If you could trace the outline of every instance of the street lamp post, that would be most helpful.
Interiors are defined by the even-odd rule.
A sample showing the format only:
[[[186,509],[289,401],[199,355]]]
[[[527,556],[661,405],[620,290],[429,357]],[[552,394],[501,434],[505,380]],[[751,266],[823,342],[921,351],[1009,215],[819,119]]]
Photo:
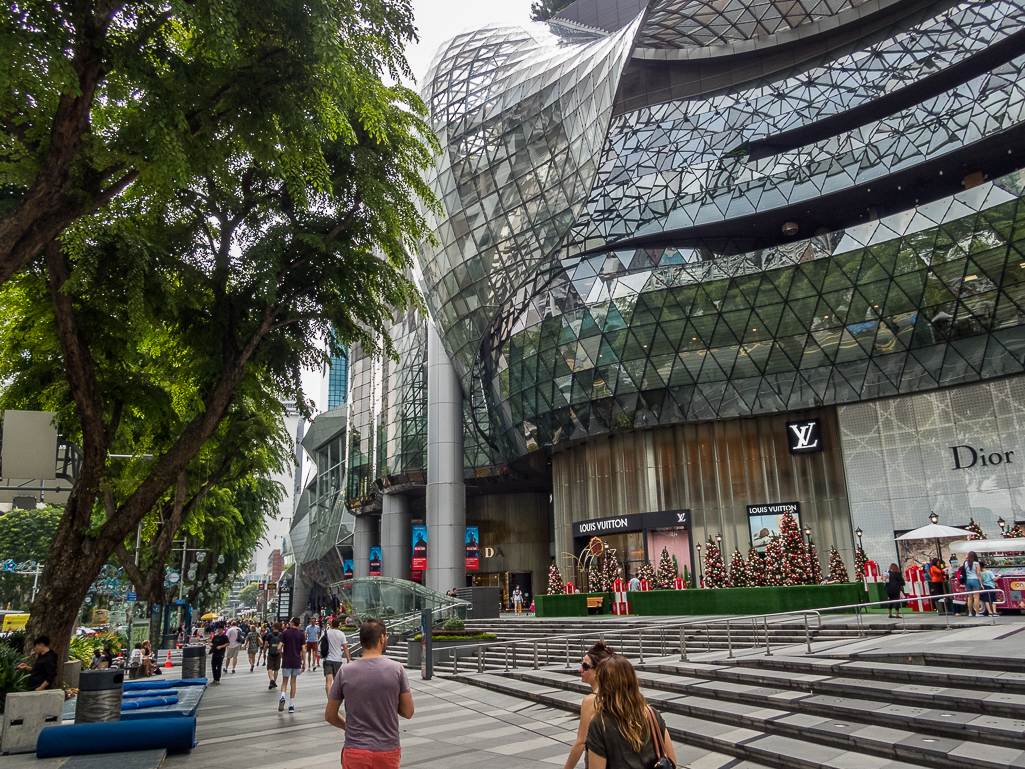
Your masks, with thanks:
[[[808,562],[809,570],[811,567],[812,555],[810,543],[811,530],[809,525],[806,524],[803,530],[804,535],[806,540],[806,555]],[[815,572],[811,572],[812,574]]]
[[[999,517],[997,522],[1000,527],[1002,536],[1005,536],[1006,525],[1006,521],[1001,517]]]
[[[703,587],[703,569],[701,553],[702,553],[702,545],[699,543],[695,545],[697,553],[698,559],[699,575],[698,586],[699,588]]]

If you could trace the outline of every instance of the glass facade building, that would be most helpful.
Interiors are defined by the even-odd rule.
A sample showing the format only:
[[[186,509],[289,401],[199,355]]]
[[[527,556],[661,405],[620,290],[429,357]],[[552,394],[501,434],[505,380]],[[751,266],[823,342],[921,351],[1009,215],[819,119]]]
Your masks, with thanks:
[[[834,544],[851,563],[854,527],[862,527],[870,557],[894,560],[893,533],[927,523],[921,511],[940,507],[949,525],[1025,520],[1025,480],[1006,467],[995,480],[973,466],[950,484],[921,487],[923,503],[908,507],[891,465],[945,478],[951,445],[977,443],[976,426],[995,450],[1014,451],[1016,411],[1004,408],[1025,370],[1025,5],[1019,0],[845,0],[713,3],[702,0],[578,0],[548,23],[490,27],[461,34],[440,49],[425,81],[424,98],[443,150],[428,178],[444,209],[432,222],[437,242],[420,248],[417,273],[431,317],[400,317],[393,328],[401,362],[374,362],[352,350],[345,502],[358,515],[379,515],[382,494],[408,496],[412,522],[431,519],[423,494],[430,457],[426,412],[426,323],[435,324],[463,390],[467,525],[481,525],[481,542],[534,542],[541,555],[528,564],[502,563],[504,586],[551,557],[571,573],[579,522],[633,513],[687,511],[680,566],[693,561],[692,545],[720,533],[727,551],[751,546],[750,508],[796,502],[824,554]],[[793,453],[787,430],[798,420],[817,421],[822,451]],[[533,494],[522,517],[511,502],[503,523],[489,495]],[[962,400],[985,412],[973,419],[927,416]],[[548,521],[547,537],[517,533],[518,518]],[[905,437],[899,444],[887,439],[891,417]],[[659,538],[631,538],[630,552]]]

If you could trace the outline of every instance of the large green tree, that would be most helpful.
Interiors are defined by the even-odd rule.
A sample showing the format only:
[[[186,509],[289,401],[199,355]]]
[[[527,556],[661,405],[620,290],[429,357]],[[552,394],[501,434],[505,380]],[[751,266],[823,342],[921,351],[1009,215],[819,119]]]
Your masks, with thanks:
[[[243,607],[256,607],[260,591],[257,583],[250,583],[241,589],[238,594],[238,599]]]
[[[351,137],[354,106],[374,104],[382,68],[394,79],[409,72],[401,53],[403,43],[415,37],[411,7],[407,0],[304,0],[11,0],[0,7],[0,285],[13,276],[76,220],[102,209],[133,185],[169,193],[200,177],[210,156],[229,157],[240,149],[259,161],[278,166],[293,190],[323,186],[325,164],[321,149],[323,136]]]
[[[153,170],[154,187],[139,186],[113,201],[104,215],[81,220],[42,246],[43,258],[5,284],[0,299],[10,311],[0,322],[6,405],[50,407],[60,412],[62,432],[83,447],[81,470],[56,533],[30,621],[29,636],[46,632],[61,651],[91,581],[106,560],[132,539],[138,524],[182,487],[188,497],[190,467],[243,395],[267,391],[305,407],[298,371],[323,363],[322,341],[333,327],[339,343],[395,354],[386,330],[395,311],[420,300],[408,277],[408,249],[429,235],[419,205],[437,206],[419,173],[432,162],[437,146],[418,97],[403,86],[384,84],[384,75],[406,69],[400,45],[413,34],[407,3],[268,3],[257,1],[240,10],[238,24],[252,26],[254,46],[273,39],[281,67],[259,70],[278,85],[274,94],[259,98],[249,89],[246,104],[223,110],[193,138],[191,131],[155,135],[180,137],[181,174],[165,178]],[[267,120],[288,130],[271,130],[235,114],[248,108],[259,114],[288,109],[287,116]],[[176,126],[192,97],[187,79],[170,99]],[[173,26],[174,47],[189,48],[198,34],[191,24]],[[227,78],[218,105],[246,79],[258,78],[255,65],[241,77]],[[153,454],[124,470],[108,454]],[[239,54],[237,40],[218,55],[234,60]],[[170,15],[195,12],[192,6],[172,4]],[[134,49],[144,70],[152,56]]]

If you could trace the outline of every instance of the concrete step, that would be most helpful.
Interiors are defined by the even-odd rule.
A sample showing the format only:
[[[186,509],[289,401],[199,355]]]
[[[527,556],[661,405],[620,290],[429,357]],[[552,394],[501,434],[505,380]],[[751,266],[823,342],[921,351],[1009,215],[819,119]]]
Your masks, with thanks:
[[[638,666],[638,670],[757,687],[775,688],[821,696],[873,701],[881,699],[893,704],[917,708],[925,707],[964,714],[990,715],[1013,719],[1025,720],[1025,694],[938,686],[926,686],[847,677],[843,675],[797,674],[793,672],[753,667],[748,665],[719,663],[714,664],[663,662],[658,664]]]
[[[837,745],[825,745],[741,725],[736,724],[738,713],[729,714],[725,719],[705,720],[667,709],[657,692],[648,691],[652,704],[661,711],[674,742],[735,757],[758,766],[786,769],[851,769],[855,767],[871,767],[875,769],[908,769],[934,765],[938,769],[968,765],[952,762],[945,758],[941,763],[922,762],[923,754],[886,743],[884,759],[866,757],[866,751],[852,738],[875,743],[884,743],[886,736],[898,736],[897,730],[885,730],[885,735],[862,734],[863,730],[851,730],[851,734],[843,734]],[[456,680],[572,712],[579,712],[581,694],[554,687],[544,686],[493,674],[458,676]],[[901,753],[907,753],[912,762],[902,761]],[[787,718],[786,712],[779,711],[776,717]],[[799,735],[800,726],[792,730]]]

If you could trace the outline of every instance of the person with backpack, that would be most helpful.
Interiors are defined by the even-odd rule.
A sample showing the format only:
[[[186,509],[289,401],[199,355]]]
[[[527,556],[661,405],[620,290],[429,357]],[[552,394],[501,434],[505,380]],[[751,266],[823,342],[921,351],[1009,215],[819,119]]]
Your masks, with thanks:
[[[277,690],[277,676],[280,669],[281,657],[281,640],[280,636],[281,624],[277,621],[266,633],[263,637],[263,647],[266,654],[266,662],[269,681],[268,690]]]
[[[905,587],[906,581],[897,564],[891,563],[884,588],[888,598],[891,603],[888,607],[889,611],[888,618],[894,618],[894,605],[896,609],[896,618],[900,617],[899,611],[901,604],[899,599]]]

